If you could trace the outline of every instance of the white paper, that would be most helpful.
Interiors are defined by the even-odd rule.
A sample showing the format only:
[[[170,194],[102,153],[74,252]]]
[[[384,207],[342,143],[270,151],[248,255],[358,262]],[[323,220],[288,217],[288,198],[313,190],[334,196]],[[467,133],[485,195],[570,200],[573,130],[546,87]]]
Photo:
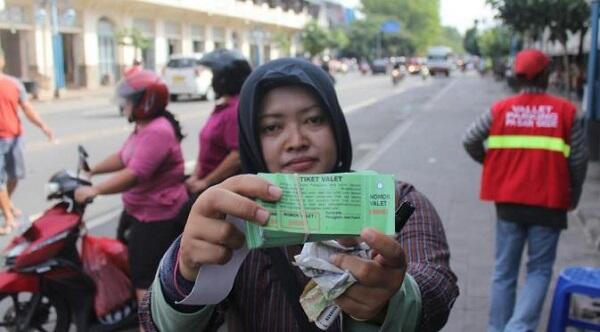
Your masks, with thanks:
[[[249,250],[245,244],[242,248],[235,250],[229,262],[224,265],[205,265],[201,266],[193,288],[189,295],[179,303],[187,305],[213,305],[222,302],[230,292],[232,288],[239,269],[249,252]],[[230,222],[245,234],[245,222],[237,218],[233,218],[228,216],[225,222]]]

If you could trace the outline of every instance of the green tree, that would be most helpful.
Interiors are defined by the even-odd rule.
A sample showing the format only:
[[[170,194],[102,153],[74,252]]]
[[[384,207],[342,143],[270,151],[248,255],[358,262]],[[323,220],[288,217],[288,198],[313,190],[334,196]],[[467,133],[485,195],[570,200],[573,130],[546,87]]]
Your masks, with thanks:
[[[488,0],[486,1],[499,11],[499,16],[505,24],[509,26],[524,36],[535,40],[541,38],[542,32],[547,29],[550,33],[549,39],[561,44],[564,50],[563,63],[567,71],[567,78],[571,76],[567,47],[567,43],[570,35],[577,35],[579,38],[579,46],[577,58],[578,66],[583,66],[583,47],[584,37],[589,28],[590,6],[586,0],[537,0],[533,1],[511,0]],[[567,79],[567,85],[570,89],[571,80]]]
[[[142,33],[138,30],[134,28],[130,29],[125,28],[118,31],[117,30],[116,37],[119,45],[126,46],[132,46],[134,49],[134,56],[136,59],[140,58],[143,50],[148,49],[151,45],[151,39],[144,37]]]
[[[482,55],[493,58],[506,56],[509,54],[512,34],[508,28],[504,26],[497,26],[483,32],[479,38],[479,43]]]
[[[547,22],[547,9],[543,3],[547,0],[535,0],[531,1],[515,0],[487,0],[487,2],[498,11],[497,17],[516,32],[521,34],[524,38],[538,39],[545,29]]]
[[[302,44],[305,51],[309,53],[311,57],[312,57],[324,51],[327,47],[331,45],[330,35],[329,37],[328,31],[319,26],[317,22],[311,20],[304,28],[302,32]]]
[[[289,56],[291,52],[291,37],[283,32],[279,32],[274,35],[273,40],[276,46],[282,51],[285,56]]]
[[[343,49],[348,46],[349,42],[349,39],[347,34],[343,29],[339,28],[333,30],[331,30],[329,34],[329,43],[328,47],[332,48],[333,49]]]
[[[481,55],[481,51],[479,45],[478,37],[477,24],[475,24],[475,26],[469,29],[465,32],[465,38],[464,36],[463,46],[466,52],[473,55]]]
[[[365,58],[372,59],[376,48],[376,37],[379,30],[379,26],[380,22],[367,17],[366,19],[354,21],[348,28],[347,33],[349,42],[346,47],[342,50],[342,54],[351,57]]]
[[[341,54],[345,56],[372,59],[376,57],[377,44],[378,38],[382,38],[382,56],[394,56],[401,55],[410,56],[416,53],[416,47],[411,35],[405,31],[400,31],[399,33],[385,34],[381,34],[379,30],[384,19],[379,18],[367,17],[366,19],[353,22],[348,28],[347,35],[349,41],[346,47],[342,49]]]
[[[441,33],[436,43],[436,44],[441,45],[447,46],[453,49],[456,54],[460,54],[464,52],[463,41],[463,37],[457,29],[453,27],[445,26],[441,28]]]
[[[439,14],[439,0],[362,0],[362,8],[367,18],[383,20],[388,19],[393,19],[401,22],[403,31],[408,35],[419,53],[424,53],[427,48],[432,45],[438,40],[441,29]]]
[[[416,52],[416,47],[410,35],[406,33],[401,32],[393,34],[384,34],[382,38],[382,50],[384,56],[413,56]]]

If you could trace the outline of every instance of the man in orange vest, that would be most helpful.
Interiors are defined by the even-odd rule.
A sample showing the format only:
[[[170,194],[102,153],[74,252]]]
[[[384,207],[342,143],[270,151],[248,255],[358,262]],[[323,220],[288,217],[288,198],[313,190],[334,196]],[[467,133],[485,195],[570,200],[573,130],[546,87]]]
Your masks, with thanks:
[[[481,188],[481,200],[494,201],[497,214],[495,264],[492,280],[488,331],[536,331],[545,297],[552,274],[560,231],[567,227],[567,212],[575,207],[578,202],[587,167],[587,158],[582,123],[577,117],[576,107],[566,100],[549,95],[545,91],[548,85],[550,58],[539,50],[527,49],[517,54],[514,67],[516,76],[522,87],[521,94],[498,101],[469,127],[463,140],[464,147],[472,158],[483,165]],[[527,274],[524,288],[516,299],[516,289],[522,252],[526,243],[528,250]]]

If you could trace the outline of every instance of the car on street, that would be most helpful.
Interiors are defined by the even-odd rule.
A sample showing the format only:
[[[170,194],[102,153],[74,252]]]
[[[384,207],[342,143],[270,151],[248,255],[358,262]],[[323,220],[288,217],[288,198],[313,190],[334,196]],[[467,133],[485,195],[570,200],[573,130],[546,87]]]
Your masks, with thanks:
[[[451,71],[453,68],[453,53],[451,48],[443,46],[430,47],[427,53],[427,66],[431,75],[443,74],[447,77],[449,76]]]
[[[371,64],[371,70],[372,74],[386,74],[387,72],[388,62],[386,59],[380,58],[382,59],[375,59]]]
[[[212,87],[212,73],[210,68],[200,65],[199,61],[203,57],[199,52],[191,55],[174,55],[170,56],[163,73],[163,77],[169,89],[170,97],[170,101],[177,101],[180,96],[184,96],[193,97],[198,96],[207,100],[215,100],[215,93]]]

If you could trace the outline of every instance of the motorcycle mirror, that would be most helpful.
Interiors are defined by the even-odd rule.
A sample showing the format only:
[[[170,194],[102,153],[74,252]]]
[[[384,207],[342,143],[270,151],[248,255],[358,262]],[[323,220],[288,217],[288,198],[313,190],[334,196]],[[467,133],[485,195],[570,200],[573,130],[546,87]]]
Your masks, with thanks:
[[[88,152],[86,150],[82,145],[78,145],[78,151],[81,158],[87,159],[89,156]]]
[[[78,148],[79,157],[80,161],[80,165],[79,166],[83,171],[88,172],[91,170],[87,161],[87,158],[90,156],[82,145],[79,145]]]

